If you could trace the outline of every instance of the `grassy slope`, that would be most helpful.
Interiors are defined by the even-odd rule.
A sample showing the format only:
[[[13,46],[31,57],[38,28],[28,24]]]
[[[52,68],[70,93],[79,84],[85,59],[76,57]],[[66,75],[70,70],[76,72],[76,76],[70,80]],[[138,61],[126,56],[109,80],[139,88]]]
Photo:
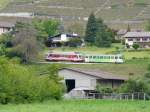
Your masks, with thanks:
[[[116,52],[116,47],[123,48],[125,47],[120,44],[113,44],[112,47],[108,48],[104,48],[90,47],[74,48],[57,48],[52,51],[63,52],[72,52],[72,51],[76,52],[80,52],[94,54],[111,54]],[[150,58],[150,52],[149,50],[145,51],[129,51],[125,50],[127,51],[122,51],[122,53],[127,61],[128,60],[129,60],[133,58],[133,57],[140,58],[145,58],[143,57],[147,58]]]
[[[54,101],[43,103],[27,104],[11,105],[13,104],[5,105],[0,105],[0,112],[149,112],[150,108],[150,102],[138,101],[113,101],[95,100],[87,100],[81,101],[77,100],[71,101],[67,100],[69,101]]]
[[[117,64],[103,63],[91,65],[92,64],[82,65],[65,65],[68,67],[72,67],[86,69],[100,69],[100,70],[108,72],[119,75],[124,75],[129,76],[129,74],[134,74],[133,76],[134,78],[142,76],[146,73],[148,65],[149,64],[150,64],[150,51],[123,51],[122,54],[124,55],[125,59],[125,63],[123,64]],[[53,51],[58,52],[82,52],[92,54],[111,54],[115,52],[116,50],[115,46],[124,47],[119,44],[112,44],[114,45],[110,48],[98,48],[94,47],[76,48],[59,48],[53,49]],[[133,57],[136,58],[140,58],[138,59],[132,59]],[[149,59],[143,59],[144,57]],[[49,50],[44,51],[46,52]],[[39,56],[42,57],[43,59],[43,56]],[[42,52],[41,54],[43,54]]]

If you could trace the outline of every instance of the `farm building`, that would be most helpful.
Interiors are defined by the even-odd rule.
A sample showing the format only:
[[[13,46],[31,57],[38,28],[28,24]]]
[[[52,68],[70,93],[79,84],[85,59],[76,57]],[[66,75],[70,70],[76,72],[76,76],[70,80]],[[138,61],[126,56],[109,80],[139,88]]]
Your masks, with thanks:
[[[135,43],[139,44],[140,48],[149,48],[150,46],[150,32],[128,32],[123,36],[125,40],[125,44],[127,48],[127,46],[130,48],[132,48],[133,44]]]
[[[13,29],[15,25],[11,23],[5,22],[0,22],[0,35],[4,33],[6,33],[12,30]]]
[[[97,84],[99,84],[105,87],[117,88],[118,87],[126,80],[129,78],[121,76],[114,75],[110,73],[104,72],[100,70],[97,71],[93,70],[95,71],[88,70],[84,70],[72,68],[62,68],[64,69],[60,69],[58,75],[59,73],[59,76],[64,78],[63,82],[66,84],[67,90],[69,93],[72,89],[79,88],[86,88],[88,90],[94,90]]]

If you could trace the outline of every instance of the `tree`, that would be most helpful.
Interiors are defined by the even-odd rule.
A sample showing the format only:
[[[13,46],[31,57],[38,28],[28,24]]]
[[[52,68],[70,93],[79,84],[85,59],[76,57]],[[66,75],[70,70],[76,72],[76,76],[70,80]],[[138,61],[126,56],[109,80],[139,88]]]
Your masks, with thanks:
[[[34,19],[32,23],[34,27],[37,31],[37,35],[35,35],[39,38],[37,39],[40,40],[45,41],[47,38],[52,36],[58,33],[58,26],[60,25],[58,21],[54,20],[46,20]]]
[[[150,18],[147,23],[146,30],[149,31],[150,31]]]
[[[111,32],[111,28],[110,30],[103,22],[102,19],[97,19],[97,31],[96,35],[95,44],[97,47],[110,47],[111,46],[113,35],[114,37],[112,30]]]
[[[85,42],[91,44],[89,45],[94,45],[95,43],[95,41],[97,29],[96,19],[94,14],[92,12],[91,15],[89,17],[86,28],[85,36],[84,40],[85,38]]]
[[[139,44],[135,43],[131,46],[136,50],[139,48]]]
[[[71,47],[76,47],[81,45],[82,44],[82,40],[79,38],[72,38],[70,39],[69,40],[68,45]]]
[[[17,22],[16,25],[16,30],[15,35],[12,40],[11,43],[12,41],[13,46],[11,52],[11,53],[15,53],[16,55],[20,56],[23,62],[29,62],[29,61],[37,56],[39,48],[39,46],[38,42],[36,38],[36,32],[31,24],[19,22]]]

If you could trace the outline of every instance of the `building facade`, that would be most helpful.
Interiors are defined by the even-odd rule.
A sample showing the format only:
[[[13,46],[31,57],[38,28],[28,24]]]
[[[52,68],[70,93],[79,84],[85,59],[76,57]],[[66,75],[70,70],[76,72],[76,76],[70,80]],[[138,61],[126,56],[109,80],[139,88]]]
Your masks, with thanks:
[[[72,68],[64,68],[60,70],[59,71],[59,76],[63,78],[63,84],[64,82],[67,88],[67,92],[69,92],[73,89],[78,88],[86,88],[86,90],[95,90],[97,84],[99,84],[105,87],[117,88],[118,87],[126,80],[128,79],[126,77],[122,77],[110,74],[110,73],[103,72],[99,70],[99,71],[84,70]]]
[[[139,44],[140,48],[149,48],[150,46],[150,32],[128,32],[123,36],[125,40],[125,44],[127,48],[133,48],[133,44],[135,43]]]
[[[12,29],[13,29],[15,25],[11,23],[4,22],[0,22],[0,35],[6,33],[10,31],[12,31]]]

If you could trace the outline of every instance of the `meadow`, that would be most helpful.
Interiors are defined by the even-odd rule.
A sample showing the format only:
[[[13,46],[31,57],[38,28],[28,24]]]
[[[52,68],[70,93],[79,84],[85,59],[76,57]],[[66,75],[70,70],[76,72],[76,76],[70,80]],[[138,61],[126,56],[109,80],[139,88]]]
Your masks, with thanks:
[[[150,102],[148,101],[120,101],[102,100],[65,100],[63,101],[49,101],[41,103],[23,104],[16,104],[0,105],[0,112],[149,112],[150,108]]]
[[[124,48],[123,45],[119,44],[113,44],[112,47],[108,48],[99,48],[92,46],[94,47],[82,47],[74,48],[66,47],[50,49],[46,49],[44,52],[40,53],[39,60],[43,60],[43,54],[45,54],[49,51],[60,52],[80,52],[90,54],[110,54],[117,53],[117,51],[116,47],[122,48],[121,52],[121,54],[123,54],[125,63],[121,64],[116,64],[106,63],[92,64],[88,64],[83,66],[82,64],[74,65],[75,64],[65,65],[62,66],[66,67],[81,68],[86,70],[87,69],[91,70],[96,69],[94,70],[100,69],[100,70],[108,72],[119,75],[124,75],[129,76],[131,74],[133,75],[131,76],[135,78],[143,76],[146,72],[147,70],[148,64],[150,64],[150,51],[149,49],[145,50],[130,50],[122,49]]]

